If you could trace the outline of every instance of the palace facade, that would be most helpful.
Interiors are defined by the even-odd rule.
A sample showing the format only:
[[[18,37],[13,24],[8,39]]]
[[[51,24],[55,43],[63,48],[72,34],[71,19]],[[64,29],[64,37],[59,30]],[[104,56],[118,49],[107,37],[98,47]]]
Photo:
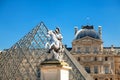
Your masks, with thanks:
[[[99,25],[98,30],[97,32],[94,28],[94,26],[86,25],[87,26],[82,26],[82,29],[78,30],[77,26],[75,29],[75,37],[72,43],[72,49],[70,51],[71,53],[82,66],[86,71],[88,73],[92,76],[94,80],[120,80],[120,47],[114,47],[113,45],[110,47],[103,47],[102,34],[102,27],[100,26]]]

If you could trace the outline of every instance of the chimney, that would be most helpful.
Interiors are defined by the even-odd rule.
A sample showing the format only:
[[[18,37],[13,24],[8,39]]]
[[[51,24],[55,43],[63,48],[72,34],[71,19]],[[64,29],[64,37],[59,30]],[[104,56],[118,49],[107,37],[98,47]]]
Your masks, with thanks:
[[[111,50],[113,53],[114,50],[114,46],[112,44],[111,46]]]
[[[74,34],[75,36],[78,30],[78,27],[76,25],[74,28],[75,32]]]
[[[101,40],[102,38],[102,26],[98,26],[98,31],[100,38]]]

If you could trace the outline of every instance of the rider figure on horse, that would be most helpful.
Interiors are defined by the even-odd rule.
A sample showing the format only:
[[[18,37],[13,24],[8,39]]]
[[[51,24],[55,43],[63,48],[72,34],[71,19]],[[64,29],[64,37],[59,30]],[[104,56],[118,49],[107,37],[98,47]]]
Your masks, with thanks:
[[[61,48],[62,44],[62,38],[63,38],[60,32],[60,30],[57,26],[55,30],[55,31],[50,30],[48,31],[48,35],[46,36],[50,37],[51,44],[50,45],[48,53],[52,52],[50,51],[53,50],[58,53],[59,51],[62,47]]]
[[[62,42],[63,37],[60,33],[60,28],[58,27],[57,26],[55,30],[57,39]]]

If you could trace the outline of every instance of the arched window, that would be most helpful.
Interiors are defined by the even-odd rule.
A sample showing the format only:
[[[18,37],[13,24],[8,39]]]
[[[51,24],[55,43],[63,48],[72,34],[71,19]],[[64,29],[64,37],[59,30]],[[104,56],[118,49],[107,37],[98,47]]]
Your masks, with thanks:
[[[107,78],[104,80],[109,80]]]
[[[95,80],[98,80],[96,77]]]

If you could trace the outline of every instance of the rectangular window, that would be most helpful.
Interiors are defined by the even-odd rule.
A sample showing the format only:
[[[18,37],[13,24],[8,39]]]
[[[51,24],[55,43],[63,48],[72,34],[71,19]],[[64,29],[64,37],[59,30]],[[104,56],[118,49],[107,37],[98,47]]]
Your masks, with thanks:
[[[97,57],[95,57],[94,60],[97,61]]]
[[[80,57],[79,58],[78,56],[77,61],[80,61]]]
[[[109,67],[107,66],[104,67],[105,73],[106,74],[110,73],[109,72]]]
[[[97,74],[98,72],[98,66],[94,66],[94,73]]]
[[[90,67],[88,66],[86,66],[85,69],[87,73],[90,73]]]
[[[105,61],[108,61],[108,57],[105,57]]]
[[[98,52],[98,51],[97,47],[94,47],[94,53],[97,54]]]
[[[82,52],[80,51],[80,47],[78,47],[77,50],[78,53]]]
[[[85,53],[89,53],[89,47],[85,47]]]

